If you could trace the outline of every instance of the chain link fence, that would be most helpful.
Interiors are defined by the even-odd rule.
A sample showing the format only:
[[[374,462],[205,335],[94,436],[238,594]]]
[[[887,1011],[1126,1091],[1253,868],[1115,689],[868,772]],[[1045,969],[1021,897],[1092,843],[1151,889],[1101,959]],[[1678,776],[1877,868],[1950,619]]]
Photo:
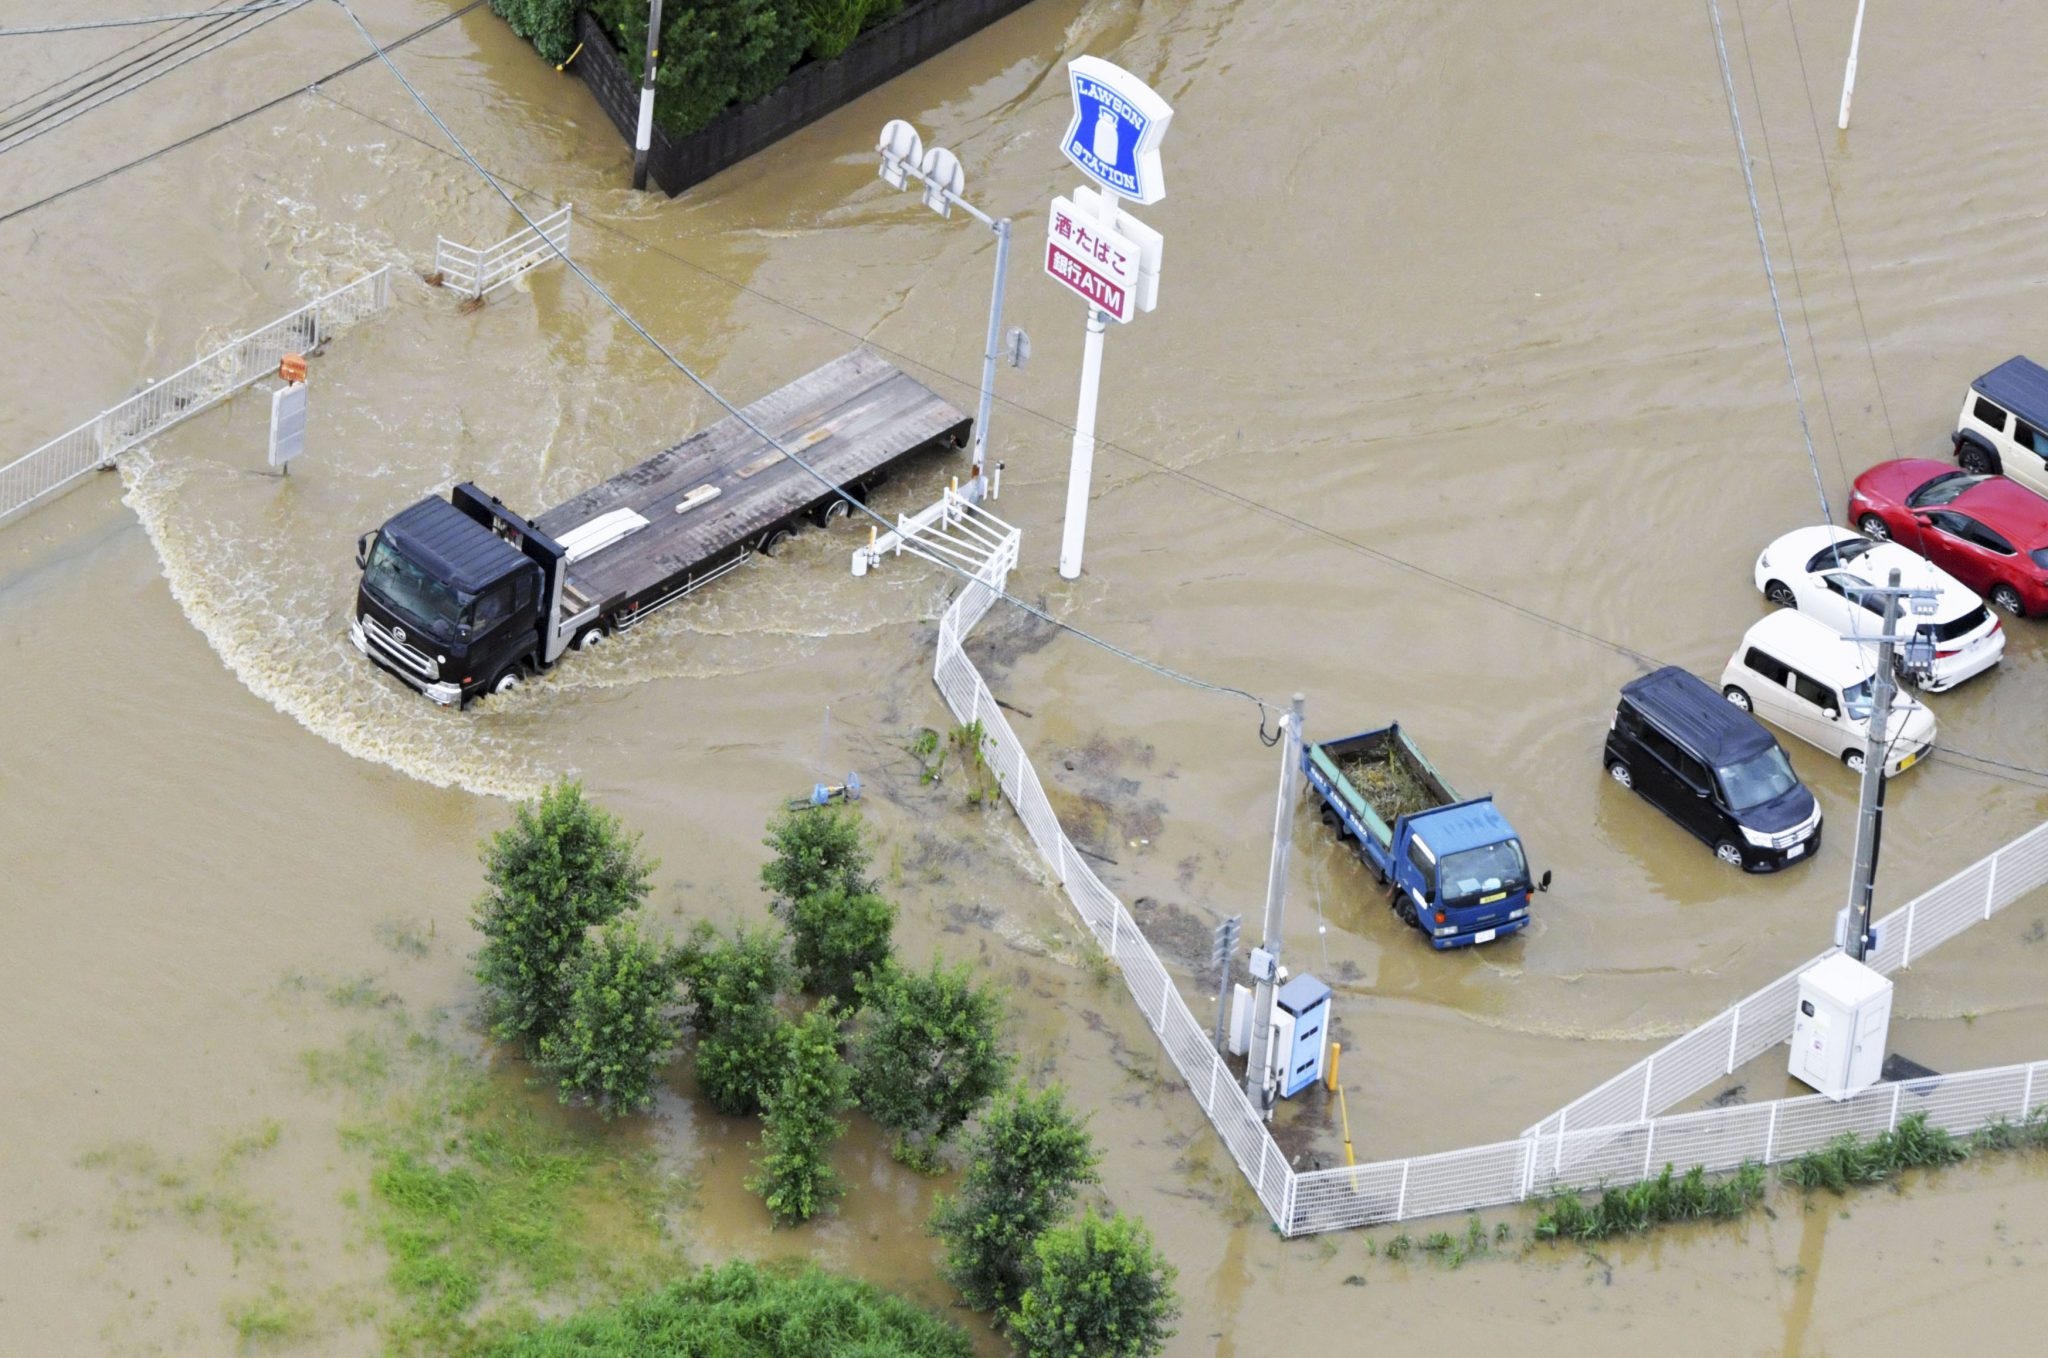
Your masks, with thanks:
[[[344,327],[388,308],[391,299],[388,266],[317,298],[285,316],[210,353],[170,377],[154,382],[123,402],[0,469],[0,520],[15,513],[94,469],[110,465],[117,456],[150,435],[211,406],[275,371],[286,352],[310,353]]]
[[[1122,902],[1104,885],[1063,831],[1022,746],[963,647],[967,636],[996,600],[1016,559],[1015,535],[941,615],[934,679],[958,721],[983,725],[985,756],[1030,837],[1095,940],[1117,965],[1139,1010],[1278,1228],[1288,1236],[1398,1222],[1531,1200],[1566,1189],[1594,1189],[1649,1177],[1666,1165],[1717,1172],[1793,1159],[1845,1133],[1876,1135],[1921,1112],[1932,1126],[1965,1135],[1995,1119],[2025,1120],[2048,1096],[2048,1061],[1875,1086],[1839,1103],[1818,1095],[1665,1116],[1661,1110],[1790,1037],[1799,968],[1508,1142],[1346,1168],[1298,1172],[1291,1166]],[[2048,826],[2044,824],[1881,920],[1872,965],[1885,972],[1904,965],[2048,881]]]

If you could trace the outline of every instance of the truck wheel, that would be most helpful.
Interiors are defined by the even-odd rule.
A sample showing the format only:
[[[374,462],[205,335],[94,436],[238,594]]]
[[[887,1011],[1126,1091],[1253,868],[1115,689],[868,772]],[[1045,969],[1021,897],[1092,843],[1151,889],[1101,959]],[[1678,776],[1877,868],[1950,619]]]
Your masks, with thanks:
[[[1401,922],[1409,927],[1420,929],[1420,920],[1412,901],[1403,896],[1396,904],[1396,913]]]
[[[1995,459],[1989,450],[1976,442],[1965,441],[1959,443],[1956,450],[1957,460],[1962,469],[1973,474],[1991,474],[1997,471]]]
[[[759,550],[763,555],[774,556],[779,548],[794,535],[790,529],[777,529],[765,535]]]
[[[603,645],[609,634],[603,622],[592,624],[581,631],[572,642],[572,648],[580,652],[591,650]]]
[[[494,696],[510,694],[518,688],[523,680],[523,673],[516,663],[499,674],[488,686],[488,691]]]
[[[851,514],[852,507],[848,500],[835,496],[816,512],[815,518],[820,527],[829,527],[834,520],[845,518]]]

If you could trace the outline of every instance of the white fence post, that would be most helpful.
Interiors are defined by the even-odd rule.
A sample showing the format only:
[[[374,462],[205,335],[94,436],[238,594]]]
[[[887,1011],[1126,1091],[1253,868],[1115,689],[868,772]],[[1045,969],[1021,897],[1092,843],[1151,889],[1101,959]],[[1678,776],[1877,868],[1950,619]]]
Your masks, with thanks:
[[[1898,1116],[1903,1086],[1899,1084],[1894,1084],[1894,1095],[1889,1116],[1888,1130],[1896,1130],[1898,1123]]]
[[[1537,1143],[1534,1138],[1527,1141],[1520,1201],[1527,1201],[1533,1189],[1533,1176]]]
[[[1901,958],[1901,970],[1910,967],[1911,953],[1911,946],[1915,921],[1917,917],[1918,900],[1908,905],[1906,912],[1906,925]]]
[[[1294,1209],[1298,1174],[1290,1168],[1286,1180],[1286,1185],[1283,1197],[1283,1216],[1281,1231],[1282,1237],[1291,1237],[1294,1232]]]
[[[1762,1162],[1768,1164],[1773,1162],[1773,1158],[1775,1139],[1775,1132],[1780,1104],[1775,1100],[1771,1105],[1770,1117],[1767,1132],[1766,1145]]]
[[[1731,1076],[1736,1066],[1737,1041],[1739,1033],[1741,1013],[1741,1008],[1738,1004],[1732,1011],[1731,1033],[1725,1073]]]
[[[1653,1121],[1647,1124],[1646,1141],[1643,1169],[1640,1177],[1646,1180],[1650,1177],[1650,1173],[1653,1157],[1655,1122]]]
[[[1654,1075],[1655,1053],[1645,1063],[1644,1083],[1639,1121],[1648,1121],[1650,1114],[1651,1087]]]
[[[1993,913],[1993,907],[1999,863],[2002,851],[1992,856],[1988,875],[1983,919],[1988,921]]]
[[[1562,1150],[1566,1128],[1569,1107],[1560,1110],[1558,1117],[1558,1125],[1557,1140],[1555,1149],[1553,1173],[1561,1176],[1561,1168]]]
[[[2020,1112],[2020,1117],[2023,1122],[2032,1114],[2032,1091],[2037,1063],[2029,1063],[2023,1089]]]
[[[1220,1059],[1213,1059],[1211,1065],[1211,1079],[1207,1096],[1204,1105],[1205,1114],[1213,1117],[1213,1112],[1219,1074],[1222,1069],[1222,1063]]]
[[[1404,1159],[1402,1163],[1402,1174],[1395,1218],[1396,1222],[1406,1220],[1406,1198],[1408,1189],[1409,1173],[1412,1160]]]

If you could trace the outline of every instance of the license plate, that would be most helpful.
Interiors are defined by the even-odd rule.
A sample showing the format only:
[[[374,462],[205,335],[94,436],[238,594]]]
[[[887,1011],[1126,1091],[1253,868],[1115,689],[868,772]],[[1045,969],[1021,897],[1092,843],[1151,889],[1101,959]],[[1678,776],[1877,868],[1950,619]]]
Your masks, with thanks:
[[[1921,752],[1917,751],[1908,755],[1901,760],[1899,767],[1901,772],[1913,766],[1920,757]]]
[[[1803,855],[1808,846],[1805,842],[1793,845],[1786,851],[1786,858],[1789,861]]]
[[[1481,944],[1494,940],[1497,936],[1497,929],[1486,929],[1475,934],[1473,940],[1475,944]]]
[[[1480,901],[1481,904],[1490,904],[1506,898],[1507,892],[1503,891],[1489,895],[1483,896]]]

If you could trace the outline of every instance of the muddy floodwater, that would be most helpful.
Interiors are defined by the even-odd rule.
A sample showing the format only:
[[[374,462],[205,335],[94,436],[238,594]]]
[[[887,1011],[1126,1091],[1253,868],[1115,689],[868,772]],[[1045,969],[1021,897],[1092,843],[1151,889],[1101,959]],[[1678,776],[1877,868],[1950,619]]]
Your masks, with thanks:
[[[816,531],[507,700],[444,712],[367,666],[347,642],[356,536],[421,495],[469,478],[518,506],[546,507],[711,421],[716,409],[558,265],[468,311],[421,282],[437,237],[484,244],[517,221],[374,65],[0,224],[0,463],[325,289],[389,264],[395,303],[312,360],[309,450],[287,479],[266,473],[260,395],[195,417],[0,532],[0,1355],[234,1354],[227,1307],[274,1284],[314,1301],[284,1352],[373,1354],[382,1254],[355,1207],[368,1171],[304,1058],[376,1018],[321,998],[361,979],[517,1084],[523,1072],[477,1035],[469,960],[477,846],[516,798],[567,771],[647,836],[662,926],[759,916],[760,826],[777,801],[858,770],[907,955],[978,959],[1009,987],[1023,1066],[1066,1082],[1093,1119],[1109,1201],[1144,1215],[1181,1273],[1180,1355],[1501,1345],[1529,1354],[2026,1352],[2048,1239],[2048,1178],[2031,1158],[1999,1158],[1839,1200],[1779,1194],[1743,1224],[1443,1265],[1383,1257],[1389,1230],[1281,1241],[1009,817],[920,782],[912,742],[950,724],[929,672],[947,577],[907,558],[852,579],[853,526]],[[877,181],[869,148],[892,116],[959,153],[974,202],[1018,221],[1007,319],[1031,333],[1029,366],[1001,371],[992,438],[1005,467],[998,512],[1025,530],[1014,593],[1161,666],[1280,703],[1299,689],[1318,740],[1398,721],[1461,793],[1493,792],[1554,884],[1525,934],[1498,946],[1434,955],[1306,809],[1297,816],[1285,958],[1331,983],[1356,1151],[1368,1160],[1505,1138],[1825,946],[1851,866],[1856,780],[1818,749],[1786,742],[1828,818],[1817,860],[1773,877],[1742,877],[1599,769],[1616,687],[1660,661],[1713,680],[1763,605],[1750,574],[1762,546],[1821,514],[1767,291],[1705,4],[1040,1],[676,201],[627,191],[628,152],[586,93],[479,8],[402,49],[405,71],[524,206],[575,204],[574,254],[639,320],[729,396],[750,400],[863,343],[972,410],[994,242]],[[1851,132],[1832,126],[1854,0],[1726,3],[1721,16],[1821,478],[1838,518],[1855,474],[1891,456],[1942,456],[1968,379],[2039,341],[2048,300],[2047,144],[2037,91],[2048,9],[1950,0],[1870,7]],[[973,646],[1072,833],[1137,913],[1202,1019],[1209,929],[1262,906],[1277,767],[1254,709],[998,609]],[[1068,57],[1115,59],[1173,102],[1159,310],[1108,337],[1085,575],[1055,572],[1083,317],[1035,261],[1045,204],[1077,179],[1059,153]],[[681,1222],[689,1258],[804,1254],[944,1305],[922,1223],[931,1196],[863,1132],[839,1152],[853,1191],[825,1225],[777,1233],[742,1187],[749,1132],[694,1109],[676,1084],[648,1126],[606,1134],[657,1153],[698,1186]],[[1,215],[337,70],[362,52],[339,10],[316,3],[35,140],[0,147]],[[1948,1071],[2042,1057],[2048,901],[2025,900],[1900,978],[1893,1048]],[[1945,755],[1891,785],[1879,908],[1899,904],[2043,819],[2048,778]],[[2048,768],[2048,622],[2007,619],[2004,663],[1933,702],[1945,744],[2026,769]],[[261,1124],[279,1129],[236,1174],[270,1241],[247,1250],[206,1215],[140,1200],[112,1163],[207,1165]],[[122,29],[0,44],[5,106],[135,39]],[[450,12],[439,0],[358,0],[372,31],[393,38]],[[922,507],[961,466],[932,459],[878,492],[884,513]],[[1340,1153],[1326,1103],[1281,1112],[1320,1164]],[[15,11],[47,24],[102,11],[68,0]]]

